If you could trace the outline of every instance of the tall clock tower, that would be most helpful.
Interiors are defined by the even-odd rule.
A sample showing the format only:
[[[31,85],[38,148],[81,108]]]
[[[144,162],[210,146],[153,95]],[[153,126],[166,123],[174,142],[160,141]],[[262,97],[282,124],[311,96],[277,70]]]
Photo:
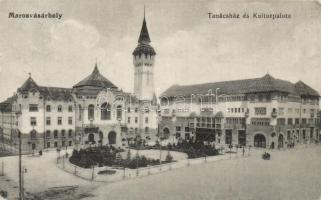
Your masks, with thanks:
[[[149,35],[146,23],[145,16],[145,12],[142,26],[137,46],[133,52],[133,63],[135,68],[134,71],[134,93],[139,100],[152,100],[154,95],[154,67],[155,57],[156,53],[154,49],[150,44],[151,41]]]

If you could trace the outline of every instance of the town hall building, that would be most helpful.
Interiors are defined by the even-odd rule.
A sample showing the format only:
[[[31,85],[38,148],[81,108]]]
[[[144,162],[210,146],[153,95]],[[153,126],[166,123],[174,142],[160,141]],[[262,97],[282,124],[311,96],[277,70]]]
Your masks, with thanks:
[[[134,93],[128,93],[123,91],[100,73],[97,62],[91,74],[70,88],[47,87],[38,85],[34,79],[30,76],[14,95],[0,104],[0,136],[1,142],[9,148],[17,149],[19,143],[18,138],[19,131],[22,136],[22,147],[23,151],[32,151],[50,148],[60,148],[77,145],[83,146],[90,145],[112,145],[119,147],[128,144],[129,141],[138,139],[148,141],[156,137],[157,121],[157,99],[154,90],[154,65],[156,53],[154,49],[150,44],[150,39],[145,18],[145,15],[137,46],[133,51],[134,77]]]

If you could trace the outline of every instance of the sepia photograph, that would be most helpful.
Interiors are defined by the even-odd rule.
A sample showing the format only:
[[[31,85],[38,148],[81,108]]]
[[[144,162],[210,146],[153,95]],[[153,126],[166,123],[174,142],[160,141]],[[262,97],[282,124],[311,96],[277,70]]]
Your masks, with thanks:
[[[0,0],[0,200],[230,200],[321,200],[321,109],[320,105],[321,77],[321,0],[283,0],[277,1],[253,0],[78,0]]]

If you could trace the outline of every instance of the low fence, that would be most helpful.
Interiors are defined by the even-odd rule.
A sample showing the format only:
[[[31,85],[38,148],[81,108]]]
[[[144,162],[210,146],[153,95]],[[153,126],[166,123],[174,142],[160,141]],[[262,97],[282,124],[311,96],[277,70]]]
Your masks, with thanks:
[[[57,158],[58,167],[69,173],[79,177],[83,179],[91,181],[104,182],[114,182],[126,179],[136,178],[156,174],[163,172],[168,171],[199,164],[210,162],[217,162],[215,161],[234,159],[249,157],[250,156],[249,151],[244,154],[240,151],[237,153],[229,153],[222,155],[202,157],[201,158],[187,159],[178,160],[173,162],[159,165],[151,166],[144,167],[135,169],[123,168],[116,168],[107,166],[101,167],[94,166],[94,167],[86,169],[75,165],[69,162],[69,159],[64,156]],[[112,171],[116,172],[113,174],[97,174],[101,171],[105,171],[105,170]]]

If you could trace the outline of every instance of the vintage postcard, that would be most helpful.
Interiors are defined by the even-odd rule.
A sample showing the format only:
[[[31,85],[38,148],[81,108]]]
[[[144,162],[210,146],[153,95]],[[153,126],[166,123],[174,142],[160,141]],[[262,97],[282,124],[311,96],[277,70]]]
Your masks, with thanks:
[[[321,117],[320,107],[321,81],[321,1],[207,0],[81,0],[75,1],[53,0],[0,0],[0,199],[19,200],[107,200],[274,200],[321,200]]]

